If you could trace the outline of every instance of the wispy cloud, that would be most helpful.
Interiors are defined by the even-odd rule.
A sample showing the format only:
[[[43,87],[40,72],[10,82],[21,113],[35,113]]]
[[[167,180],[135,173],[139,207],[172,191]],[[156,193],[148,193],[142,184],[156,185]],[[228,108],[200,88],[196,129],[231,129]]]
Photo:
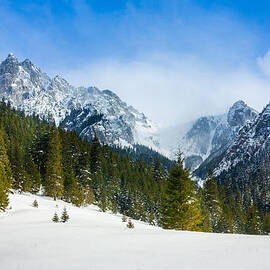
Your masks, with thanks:
[[[125,100],[146,113],[158,122],[160,122],[164,125],[168,125],[187,121],[203,115],[222,113],[235,101],[242,99],[252,106],[259,110],[269,101],[269,94],[270,82],[262,76],[259,70],[250,69],[245,66],[241,66],[231,67],[227,69],[223,66],[219,68],[217,66],[206,63],[193,56],[185,55],[164,54],[148,55],[135,61],[119,61],[115,59],[110,60],[106,59],[85,66],[77,70],[70,70],[65,73],[68,79],[75,85],[95,85],[103,89],[111,89],[117,93]]]

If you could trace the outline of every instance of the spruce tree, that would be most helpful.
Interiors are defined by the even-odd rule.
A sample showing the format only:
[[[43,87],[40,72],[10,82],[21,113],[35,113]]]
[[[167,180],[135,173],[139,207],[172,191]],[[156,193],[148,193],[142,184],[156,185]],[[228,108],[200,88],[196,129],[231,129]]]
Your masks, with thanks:
[[[105,212],[107,209],[107,193],[106,188],[104,184],[102,184],[101,189],[100,198],[99,196],[98,206],[102,212]]]
[[[25,158],[23,146],[17,142],[15,142],[12,146],[12,157],[11,161],[12,165],[12,170],[14,178],[14,182],[13,187],[17,190],[21,192],[30,192],[32,184],[30,180],[29,174],[26,172],[25,167]]]
[[[101,147],[98,138],[95,136],[92,142],[92,144],[90,156],[90,170],[92,174],[96,174],[100,171],[101,167]]]
[[[35,194],[39,192],[40,191],[41,183],[41,178],[40,173],[30,154],[28,154],[26,158],[26,163],[27,173],[28,173],[31,184],[31,192]]]
[[[73,204],[77,206],[81,206],[83,202],[83,195],[80,193],[77,180],[74,175],[73,170],[72,170],[65,176],[64,185],[64,198],[67,202],[71,202]]]
[[[38,208],[39,205],[38,204],[37,200],[35,199],[32,205],[33,207]]]
[[[52,219],[53,222],[58,223],[59,222],[59,218],[56,212],[55,213]]]
[[[70,219],[70,218],[65,207],[64,208],[61,218],[61,222],[65,223],[66,222]]]
[[[163,173],[162,167],[159,159],[158,156],[156,156],[154,164],[153,172],[153,176],[156,182],[161,182],[164,176]]]
[[[122,222],[126,222],[127,221],[127,217],[126,217],[125,213],[123,213],[122,218]]]
[[[47,195],[53,197],[56,201],[56,198],[60,197],[60,199],[63,195],[63,185],[62,166],[61,162],[62,158],[61,148],[62,150],[59,132],[55,124],[54,124],[52,128],[49,140],[47,159],[46,166],[45,189],[46,196]]]
[[[135,227],[134,224],[131,219],[129,219],[127,224],[127,228],[132,229]]]
[[[248,210],[246,216],[247,214],[246,232],[247,234],[256,235],[261,234],[262,232],[262,221],[257,208],[256,205],[251,205]]]
[[[8,193],[11,187],[13,179],[9,162],[8,155],[7,157],[6,145],[4,139],[4,135],[2,130],[0,130],[0,211],[5,211],[8,205],[9,201],[8,197]]]
[[[264,234],[270,234],[270,214],[268,213],[267,213],[264,218],[263,228]]]
[[[213,231],[217,231],[218,226],[222,211],[221,206],[221,204],[219,198],[219,194],[217,184],[215,180],[213,178],[213,173],[210,169],[209,174],[209,175],[207,179],[204,184],[204,200],[209,212],[209,216],[211,227]]]
[[[161,223],[162,227],[166,229],[187,230],[196,231],[200,231],[200,224],[202,223],[202,219],[200,207],[198,199],[196,198],[195,189],[191,182],[189,169],[183,169],[183,161],[180,153],[177,161],[171,170],[166,185],[165,195],[162,202]]]

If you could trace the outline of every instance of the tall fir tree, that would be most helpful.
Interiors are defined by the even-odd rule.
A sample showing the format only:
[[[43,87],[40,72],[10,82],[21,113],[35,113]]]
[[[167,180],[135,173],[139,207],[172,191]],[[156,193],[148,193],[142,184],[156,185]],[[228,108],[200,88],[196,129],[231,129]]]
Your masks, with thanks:
[[[261,217],[259,213],[256,205],[252,204],[247,211],[246,228],[246,233],[249,234],[253,235],[262,234],[263,229],[262,231],[263,221],[262,223]]]
[[[56,201],[56,198],[62,198],[63,194],[64,187],[63,183],[64,183],[62,172],[62,166],[61,162],[62,158],[62,154],[61,150],[62,150],[60,137],[59,132],[55,124],[53,124],[49,139],[47,158],[46,166],[45,185],[45,191],[46,195],[53,197]]]
[[[67,202],[71,202],[73,204],[77,206],[81,206],[83,202],[83,196],[79,189],[77,179],[75,178],[73,170],[71,169],[69,173],[65,176],[64,185],[64,198]]]
[[[96,174],[100,171],[101,167],[101,147],[98,138],[95,136],[92,142],[92,144],[90,156],[90,170],[92,174]]]
[[[213,231],[217,231],[217,230],[222,212],[221,205],[219,197],[219,193],[217,184],[213,177],[213,173],[210,169],[208,177],[204,184],[204,201],[208,209],[209,215],[209,220]]]
[[[178,155],[178,159],[176,163],[171,170],[166,185],[165,195],[163,199],[162,211],[161,216],[161,224],[163,228],[168,229],[199,231],[201,230],[202,217],[201,212],[199,201],[196,196],[194,186],[190,178],[190,173],[188,169],[184,169],[183,165],[183,161],[180,152]]]
[[[11,170],[7,153],[6,146],[4,139],[4,134],[3,130],[0,130],[0,211],[5,211],[9,203],[8,194],[9,191],[11,187],[13,179]]]

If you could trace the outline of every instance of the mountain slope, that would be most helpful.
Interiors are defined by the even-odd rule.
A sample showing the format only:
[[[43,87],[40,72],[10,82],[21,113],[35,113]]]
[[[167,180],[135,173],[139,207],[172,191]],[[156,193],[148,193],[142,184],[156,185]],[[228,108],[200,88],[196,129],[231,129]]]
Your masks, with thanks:
[[[183,137],[180,143],[180,147],[184,154],[186,166],[193,170],[198,168],[202,163],[204,167],[215,158],[219,156],[229,147],[237,135],[239,130],[246,122],[254,120],[257,115],[256,111],[248,106],[242,101],[238,101],[230,108],[227,114],[215,116],[202,117],[197,120]]]
[[[40,196],[27,194],[14,194],[10,196],[12,209],[5,213],[0,213],[0,229],[1,233],[0,252],[1,270],[29,269],[27,270],[38,269],[42,270],[53,269],[65,270],[74,269],[113,269],[122,270],[154,269],[158,270],[171,269],[199,269],[203,270],[226,269],[243,269],[247,270],[260,269],[270,269],[270,259],[268,255],[270,247],[269,236],[256,236],[221,234],[199,233],[180,231],[168,231],[133,220],[136,229],[131,230],[126,228],[126,224],[121,221],[121,216],[100,212],[93,206],[82,208],[75,207],[67,203]],[[70,217],[69,223],[53,223],[51,219],[56,211],[60,216],[65,205]],[[31,205],[36,198],[40,207],[35,208]]]
[[[124,102],[115,94],[108,90],[102,91],[94,87],[72,87],[66,80],[59,76],[51,78],[37,67],[28,59],[21,62],[12,54],[10,54],[0,65],[0,97],[10,102],[13,107],[23,110],[28,114],[36,114],[50,121],[55,121],[57,125],[61,125],[64,128],[74,130],[84,137],[91,140],[96,134],[103,143],[124,146],[131,146],[134,144],[142,144],[159,151],[159,144],[156,138],[158,127],[143,114],[138,111]]]
[[[243,126],[238,135],[233,143],[225,153],[224,156],[217,166],[214,171],[215,176],[219,176],[223,178],[232,176],[238,181],[243,180],[255,175],[259,170],[261,174],[265,174],[270,172],[269,160],[270,144],[270,104],[268,104],[258,116],[254,122],[250,122]]]

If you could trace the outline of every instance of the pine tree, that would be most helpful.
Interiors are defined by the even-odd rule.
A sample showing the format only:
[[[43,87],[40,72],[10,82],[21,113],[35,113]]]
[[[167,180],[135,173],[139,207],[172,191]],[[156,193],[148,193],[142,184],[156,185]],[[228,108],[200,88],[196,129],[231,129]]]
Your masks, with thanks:
[[[17,190],[21,192],[27,192],[31,191],[31,183],[30,178],[24,167],[25,163],[24,154],[24,150],[22,146],[17,142],[15,142],[12,146],[12,159],[11,157],[12,170],[14,178],[14,182],[13,187]]]
[[[61,218],[61,222],[65,223],[66,222],[70,219],[70,218],[65,207],[64,208]]]
[[[178,160],[170,172],[170,175],[167,181],[166,186],[165,195],[163,199],[162,211],[161,216],[161,224],[163,228],[167,229],[186,230],[199,231],[202,220],[201,212],[199,202],[196,197],[195,190],[190,178],[190,174],[189,170],[183,168],[183,161],[180,153],[178,156]]]
[[[37,200],[35,199],[32,205],[33,207],[38,208],[39,205],[38,204]]]
[[[2,130],[0,130],[0,211],[5,211],[9,203],[8,194],[9,191],[11,187],[12,183],[13,180],[10,166],[8,156],[7,157],[6,145],[3,137],[4,135]]]
[[[61,148],[61,144],[59,132],[55,124],[54,124],[51,132],[49,141],[46,168],[45,189],[46,195],[53,197],[56,201],[57,196],[58,197],[62,198],[63,194],[63,185],[62,166],[61,162],[62,158]]]
[[[262,232],[262,223],[261,218],[260,216],[257,208],[256,205],[251,205],[248,210],[246,216],[247,214],[246,232],[248,234],[254,235],[261,234]]]
[[[204,200],[209,212],[209,216],[211,227],[213,231],[217,231],[217,229],[221,215],[222,212],[221,205],[219,198],[219,194],[217,184],[213,178],[213,173],[210,169],[209,174],[209,175],[207,179],[204,184]]]
[[[103,184],[101,187],[101,192],[100,197],[98,202],[98,206],[102,212],[105,212],[107,209],[107,193],[106,188]]]
[[[26,165],[27,171],[31,184],[31,192],[35,194],[39,192],[40,191],[41,183],[41,177],[36,165],[33,160],[31,155],[29,153],[26,158]]]
[[[58,223],[59,222],[59,218],[56,212],[55,213],[52,219],[53,222]]]
[[[73,170],[71,170],[68,175],[65,176],[64,185],[64,198],[67,202],[71,202],[73,204],[77,206],[81,206],[83,202],[83,196],[80,192],[79,190],[78,183],[74,175]]]
[[[163,172],[161,164],[159,159],[158,156],[156,156],[154,164],[153,172],[153,176],[156,182],[161,182],[164,176],[163,177]]]
[[[92,142],[92,144],[90,156],[90,169],[92,174],[95,174],[99,172],[101,168],[101,147],[98,138],[95,136]]]
[[[93,188],[87,187],[82,187],[83,200],[85,205],[89,205],[94,203],[96,201],[94,193],[92,189]]]
[[[127,224],[127,228],[132,229],[135,227],[133,221],[132,223],[131,219],[129,219]]]
[[[125,213],[123,213],[122,220],[122,222],[126,222],[127,221],[127,217],[126,217]]]
[[[270,214],[268,213],[267,213],[264,218],[263,230],[265,234],[270,234]]]

